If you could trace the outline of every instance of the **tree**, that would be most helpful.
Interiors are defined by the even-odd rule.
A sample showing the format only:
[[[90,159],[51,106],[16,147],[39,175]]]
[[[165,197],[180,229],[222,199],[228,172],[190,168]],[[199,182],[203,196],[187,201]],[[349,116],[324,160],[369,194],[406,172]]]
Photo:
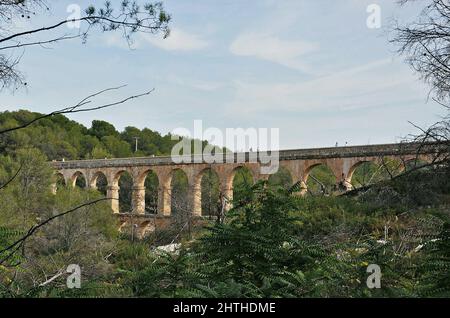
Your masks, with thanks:
[[[448,110],[450,110],[450,18],[450,4],[448,0],[427,0],[425,5],[417,21],[405,26],[397,25],[393,28],[394,36],[390,42],[398,47],[399,54],[404,55],[407,61],[413,69],[424,81],[430,85],[431,91],[434,95],[433,99]],[[443,153],[439,153],[435,157],[440,158],[439,163],[448,162],[449,158],[448,155],[450,143],[450,115],[447,111],[447,115],[440,121],[427,128],[423,128],[413,125],[421,131],[418,135],[409,137],[414,141],[424,144],[430,143],[439,143],[447,146]],[[413,0],[398,0],[402,6],[415,0]]]
[[[394,29],[395,34],[391,42],[399,47],[399,53],[406,56],[406,60],[411,66],[421,77],[426,82],[431,85],[431,91],[435,93],[438,100],[442,102],[449,102],[450,94],[450,6],[449,0],[429,0],[423,10],[417,21],[409,25],[403,26],[397,25]],[[399,0],[403,5],[414,0]]]
[[[424,248],[425,252],[424,259],[419,267],[419,271],[421,274],[421,283],[420,294],[424,296],[441,297],[449,297],[450,293],[450,277],[449,273],[450,267],[450,228],[449,217],[443,224],[443,230],[437,238],[427,243]]]
[[[85,154],[91,154],[97,147],[97,149],[102,148],[102,146],[100,142],[96,137],[88,135],[84,135],[84,136],[80,134],[80,135],[77,136],[79,145],[80,146],[76,147],[82,151],[78,153],[78,157],[81,158],[85,157]]]
[[[95,146],[91,153],[90,157],[93,159],[102,159],[106,158],[111,157],[111,154],[105,150],[102,146]]]
[[[2,34],[0,41],[0,88],[17,88],[27,84],[24,77],[17,68],[20,62],[21,55],[15,52],[31,46],[41,46],[48,44],[80,38],[85,42],[89,36],[96,28],[102,32],[120,31],[126,41],[131,42],[133,33],[140,32],[155,34],[162,32],[166,38],[169,34],[168,24],[171,18],[165,11],[161,2],[149,3],[140,6],[137,1],[126,0],[120,2],[120,5],[113,5],[111,1],[106,1],[104,5],[100,7],[88,6],[80,16],[76,16],[61,20],[51,25],[16,32],[11,25],[19,20],[31,20],[36,16],[50,10],[46,0],[24,0],[20,1],[0,0],[0,30]],[[61,29],[69,23],[79,23],[81,28],[69,34]]]
[[[113,6],[109,0],[100,8],[89,6],[82,15],[68,19],[64,19],[54,24],[22,31],[16,31],[12,26],[17,20],[28,19],[50,9],[46,5],[46,0],[24,0],[18,1],[0,0],[0,90],[4,88],[17,88],[26,84],[24,77],[17,69],[21,55],[16,53],[18,49],[22,51],[28,46],[40,46],[81,37],[84,43],[87,39],[89,34],[97,27],[101,32],[121,31],[124,38],[128,42],[132,41],[132,34],[139,32],[155,34],[162,32],[165,38],[169,33],[168,24],[171,18],[164,10],[162,3],[148,3],[142,6],[138,5],[137,1],[123,1],[117,6]],[[0,190],[4,190],[9,186],[9,191],[14,191],[12,186],[20,186],[26,190],[25,194],[31,196],[24,199],[15,197],[12,192],[15,202],[25,204],[27,209],[21,208],[21,211],[30,210],[29,215],[25,215],[22,225],[26,232],[18,234],[14,240],[4,241],[5,234],[10,232],[2,230],[0,236],[0,266],[9,262],[8,266],[17,271],[17,267],[21,264],[13,262],[18,252],[22,251],[21,256],[26,257],[26,242],[36,239],[35,235],[50,225],[54,225],[71,216],[73,212],[78,212],[109,198],[102,198],[89,201],[89,197],[83,199],[88,201],[59,213],[57,209],[33,219],[36,215],[31,203],[35,202],[34,189],[38,188],[42,195],[49,195],[49,186],[36,187],[35,176],[23,178],[20,176],[28,171],[27,167],[33,161],[23,161],[14,173],[10,173],[0,186]],[[82,99],[76,104],[64,107],[47,114],[33,114],[20,122],[9,122],[7,126],[0,130],[0,137],[20,132],[35,123],[59,115],[91,111],[110,107],[122,104],[132,99],[149,95],[152,90],[125,98],[121,100],[92,106],[95,98],[109,91],[118,89],[122,87],[112,87],[94,93]],[[72,34],[57,34],[67,23],[80,23],[80,29]],[[83,229],[76,235],[80,237],[87,232]],[[1,205],[9,204],[2,196]],[[32,157],[39,161],[43,156]],[[31,169],[41,167],[32,164]],[[93,146],[87,142],[84,146],[89,147]],[[82,220],[78,220],[72,223],[76,225]],[[84,252],[84,246],[77,249]],[[103,220],[97,224],[106,224]],[[51,178],[44,178],[48,183]],[[39,207],[43,207],[41,201]]]
[[[221,205],[222,203],[220,197],[220,182],[219,178],[216,173],[212,170],[208,168],[203,174],[201,181],[201,193],[200,197],[201,201],[201,209],[202,215],[213,217],[219,217],[221,210]]]
[[[118,136],[118,132],[117,131],[113,125],[105,121],[97,120],[93,120],[92,123],[91,127],[89,130],[89,134],[90,134],[100,139],[107,136]]]
[[[206,284],[203,289],[209,297],[220,291],[220,297],[298,297],[306,293],[310,288],[308,280],[304,273],[311,270],[324,259],[325,253],[317,246],[303,242],[295,234],[297,218],[291,216],[290,212],[295,206],[296,199],[292,195],[294,187],[288,189],[280,188],[275,191],[267,187],[267,182],[259,182],[254,185],[243,187],[238,201],[234,201],[234,208],[230,210],[227,217],[228,221],[223,223],[215,223],[193,248],[200,258],[199,263],[209,265],[204,267],[203,273],[207,276]]]
[[[136,156],[169,155],[173,142],[168,138],[147,128],[141,130],[133,127],[128,127],[123,131],[119,133],[113,125],[104,121],[95,120],[92,128],[88,128],[60,114],[55,114],[49,117],[45,114],[31,112],[23,110],[0,112],[0,131],[6,130],[20,126],[27,125],[30,121],[34,122],[32,126],[0,135],[0,152],[7,153],[12,153],[19,149],[30,147],[40,149],[50,160],[75,159],[100,159],[117,157]],[[134,152],[135,142],[133,136],[138,137],[138,153]]]
[[[13,158],[8,157],[4,157],[1,168],[3,176],[2,185],[13,175],[18,171],[14,183],[10,184],[8,188],[3,189],[2,198],[0,202],[1,211],[0,222],[3,226],[19,226],[23,230],[33,224],[40,211],[47,209],[48,205],[48,191],[42,191],[42,189],[50,189],[50,185],[52,180],[52,171],[46,161],[46,157],[38,149],[20,149]]]
[[[104,144],[107,151],[117,158],[119,158],[130,157],[132,153],[130,145],[126,142],[121,140],[117,137],[113,136],[106,136],[102,138],[102,143]]]

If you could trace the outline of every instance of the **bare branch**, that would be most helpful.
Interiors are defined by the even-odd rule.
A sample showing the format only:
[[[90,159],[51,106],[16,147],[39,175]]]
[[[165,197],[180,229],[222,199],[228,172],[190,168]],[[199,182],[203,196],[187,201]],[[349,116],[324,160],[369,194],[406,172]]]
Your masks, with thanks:
[[[417,72],[422,79],[431,86],[431,92],[436,93],[437,99],[442,102],[450,100],[450,6],[447,0],[430,0],[431,3],[427,4],[422,11],[416,22],[409,25],[403,26],[396,25],[393,29],[395,36],[389,41],[398,47],[398,53],[405,56],[412,69]],[[411,0],[400,0],[401,5],[413,1]]]
[[[0,52],[10,50],[14,53],[16,48],[25,48],[33,46],[41,46],[71,39],[80,38],[85,43],[91,31],[96,27],[102,32],[117,31],[122,32],[122,36],[127,42],[129,46],[132,42],[132,35],[138,32],[152,34],[163,33],[164,39],[170,34],[169,23],[171,19],[170,15],[165,12],[162,2],[148,3],[140,5],[135,1],[122,1],[114,8],[110,1],[106,1],[102,7],[98,8],[90,6],[86,9],[84,15],[73,19],[65,19],[50,25],[18,32],[14,32],[3,29],[0,23],[0,31],[4,31],[0,35]],[[5,0],[0,0],[0,21],[7,25],[18,18],[37,14],[31,9],[35,8],[40,11],[44,9],[49,10],[44,0],[29,0],[25,1]],[[13,58],[0,55],[0,78],[1,88],[10,87],[16,88],[24,84],[22,75],[16,68],[18,61]],[[74,23],[81,24],[78,33],[55,35],[65,25]],[[33,40],[29,39],[40,35],[48,37]]]
[[[71,106],[46,114],[39,116],[28,122],[24,124],[14,127],[0,130],[0,134],[6,133],[25,128],[40,120],[57,115],[64,114],[70,114],[82,112],[87,112],[111,107],[119,105],[140,97],[146,96],[152,93],[154,89],[148,91],[140,94],[130,96],[121,100],[115,102],[103,104],[96,106],[91,107],[83,108],[82,107],[92,102],[92,98],[109,91],[113,90],[117,90],[126,86],[127,85],[123,85],[118,87],[108,88],[88,96],[89,97],[84,98],[79,102],[73,106]]]
[[[102,198],[84,203],[66,211],[55,215],[30,228],[26,234],[16,241],[0,251],[0,255],[6,252],[10,252],[2,259],[0,259],[0,265],[10,258],[16,252],[22,247],[24,242],[30,237],[40,228],[46,225],[52,221],[56,219],[74,212],[84,207],[90,206],[103,201],[112,200],[118,200],[113,198]]]
[[[5,188],[17,177],[20,172],[22,168],[22,165],[21,165],[13,176],[9,179],[2,185],[0,186],[0,190],[1,190]]]

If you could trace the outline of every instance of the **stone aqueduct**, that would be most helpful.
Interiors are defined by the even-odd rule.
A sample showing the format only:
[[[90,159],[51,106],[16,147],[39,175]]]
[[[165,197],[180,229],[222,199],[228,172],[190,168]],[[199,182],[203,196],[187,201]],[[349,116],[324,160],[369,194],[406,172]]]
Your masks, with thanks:
[[[112,199],[110,203],[113,212],[123,216],[125,211],[119,211],[119,179],[122,173],[126,171],[133,177],[132,198],[132,212],[133,216],[160,218],[170,218],[171,212],[171,179],[175,170],[180,169],[186,174],[189,186],[188,200],[190,210],[194,216],[201,216],[201,180],[204,172],[209,168],[216,173],[220,181],[220,189],[225,197],[231,198],[233,179],[238,168],[245,167],[251,172],[254,181],[268,179],[269,175],[260,174],[261,162],[249,160],[251,154],[246,153],[244,162],[238,161],[236,153],[234,162],[212,163],[200,162],[176,164],[171,157],[153,157],[110,159],[66,161],[55,161],[51,163],[57,174],[63,177],[66,185],[75,186],[76,180],[81,174],[85,177],[87,188],[96,188],[96,181],[100,174],[105,175],[107,182],[107,197]],[[418,146],[414,144],[406,144],[392,144],[305,149],[279,151],[279,166],[284,168],[289,172],[294,183],[300,181],[305,188],[311,169],[318,165],[324,164],[330,168],[340,185],[349,188],[353,172],[362,162],[372,162],[380,164],[387,158],[395,159],[403,163],[417,158],[424,161],[430,161],[430,153],[418,152]],[[153,216],[145,216],[145,188],[144,183],[147,175],[151,171],[155,173],[159,181],[157,214]]]

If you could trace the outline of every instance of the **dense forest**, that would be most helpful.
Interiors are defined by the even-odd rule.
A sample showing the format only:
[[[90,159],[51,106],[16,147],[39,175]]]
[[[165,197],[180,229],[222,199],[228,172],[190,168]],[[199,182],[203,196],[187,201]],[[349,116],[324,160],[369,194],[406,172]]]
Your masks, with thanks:
[[[147,128],[141,130],[135,127],[127,127],[120,133],[113,125],[105,121],[93,120],[90,129],[59,114],[54,116],[40,120],[26,129],[5,135],[1,135],[0,153],[11,153],[18,149],[33,147],[40,150],[49,160],[92,159],[117,158],[129,157],[170,155],[172,148],[179,140],[172,140],[172,135],[168,134],[163,136],[159,133]],[[0,129],[5,129],[22,125],[44,115],[23,110],[12,112],[1,112],[0,117]],[[135,149],[135,138],[138,138],[138,150]]]
[[[387,174],[374,165],[362,166],[355,174],[354,192],[339,193],[326,167],[317,167],[304,195],[300,195],[300,184],[294,184],[285,171],[281,170],[266,181],[254,183],[245,170],[239,172],[234,183],[233,207],[221,221],[210,215],[186,228],[178,217],[174,217],[172,225],[157,229],[141,240],[131,236],[129,230],[118,231],[118,220],[105,202],[82,207],[41,227],[23,242],[17,251],[5,250],[38,222],[84,203],[103,198],[104,194],[97,190],[78,188],[61,188],[55,195],[49,190],[54,174],[48,163],[50,155],[65,156],[67,148],[86,159],[95,147],[117,154],[104,140],[115,139],[131,155],[132,141],[127,141],[127,134],[117,132],[111,124],[97,121],[88,129],[62,116],[58,116],[2,137],[1,146],[9,152],[1,158],[0,183],[4,184],[20,168],[16,178],[2,192],[0,223],[0,296],[7,297],[316,297],[394,297],[449,296],[450,239],[449,234],[450,171],[447,164],[407,167],[404,173]],[[209,198],[203,207],[210,212],[217,206],[217,182],[212,175],[207,175],[201,189]],[[67,289],[65,269],[68,264],[79,264],[82,271],[81,288]],[[366,283],[369,275],[366,270],[369,264],[377,264],[382,269],[381,289],[370,289]],[[156,149],[154,153],[164,153],[164,137],[145,128],[141,133],[156,136],[146,149]],[[21,116],[32,116],[27,111],[1,114],[3,125],[20,120]],[[89,140],[91,146],[72,138],[72,133],[82,140]],[[160,246],[175,243],[175,250],[168,250]],[[184,187],[180,186],[174,195],[182,195]]]

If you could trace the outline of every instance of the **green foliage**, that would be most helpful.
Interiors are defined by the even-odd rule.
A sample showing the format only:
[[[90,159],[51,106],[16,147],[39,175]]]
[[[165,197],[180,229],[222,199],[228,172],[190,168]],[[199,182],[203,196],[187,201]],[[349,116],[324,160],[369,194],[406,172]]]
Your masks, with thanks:
[[[128,172],[123,172],[120,177],[119,182],[119,207],[120,211],[125,212],[131,212],[132,208],[132,194],[133,180],[131,176]]]
[[[58,295],[58,290],[66,290],[64,278],[56,280],[49,288],[35,288],[50,277],[42,276],[42,271],[53,275],[70,264],[79,264],[83,269],[84,276],[87,281],[100,282],[112,268],[104,258],[111,251],[118,236],[117,229],[118,223],[106,201],[93,205],[84,207],[64,216],[55,219],[41,228],[26,240],[20,251],[7,258],[9,251],[0,254],[0,260],[4,260],[0,266],[0,296],[14,296],[43,297]],[[47,159],[39,150],[30,148],[17,150],[13,157],[0,157],[2,163],[0,173],[2,183],[17,173],[16,177],[2,192],[0,220],[0,251],[9,246],[28,232],[31,228],[57,214],[71,209],[84,203],[101,198],[101,194],[96,191],[90,191],[61,187],[56,195],[52,194],[50,185],[54,180],[53,171],[48,164]]]
[[[352,177],[351,182],[353,188],[357,188],[378,182],[384,179],[382,176],[383,169],[372,162],[364,162],[358,166],[355,170]]]
[[[337,191],[336,186],[336,177],[333,173],[331,169],[325,165],[318,165],[311,170],[309,174],[308,178],[306,182],[307,190],[308,195],[329,195]]]
[[[35,256],[33,263],[49,272],[56,272],[58,268],[75,259],[89,269],[83,278],[83,287],[79,290],[66,290],[63,279],[59,279],[44,288],[34,289],[27,285],[27,278],[39,275],[35,268],[25,262],[19,280],[8,286],[12,276],[2,268],[3,296],[10,297],[22,290],[28,290],[25,295],[36,297],[291,297],[385,297],[448,296],[449,242],[448,212],[443,212],[439,206],[432,208],[416,206],[414,213],[392,207],[385,209],[366,201],[345,197],[297,197],[291,193],[297,191],[280,187],[272,188],[264,181],[251,186],[243,187],[224,223],[213,222],[199,233],[194,241],[186,241],[174,252],[165,252],[151,246],[158,241],[156,236],[145,241],[132,243],[125,239],[118,240],[116,226],[108,207],[100,205],[51,224],[29,243],[28,252]],[[55,198],[55,209],[60,210],[99,196],[96,192],[62,190]],[[382,289],[368,289],[366,285],[368,264],[378,264],[382,272]],[[13,233],[0,228],[0,238],[3,245]],[[176,231],[167,233],[166,243],[176,235]],[[82,241],[76,238],[80,232],[84,233]],[[101,255],[107,254],[112,251],[107,261]]]
[[[287,169],[280,167],[277,173],[270,175],[269,179],[268,180],[268,185],[274,189],[278,187],[290,188],[292,185],[292,177]]]
[[[104,136],[101,140],[105,147],[113,156],[113,157],[120,158],[131,157],[132,155],[131,148],[130,144],[129,144],[125,141],[120,140],[119,137],[113,136]]]
[[[308,272],[316,263],[327,256],[320,247],[303,242],[296,237],[294,220],[290,215],[290,211],[294,206],[294,202],[286,190],[277,192],[267,191],[265,183],[257,183],[241,196],[240,204],[231,210],[227,217],[229,221],[225,223],[215,223],[195,242],[181,248],[178,252],[170,254],[158,252],[154,254],[156,258],[143,271],[136,271],[131,275],[130,282],[138,296],[155,297],[178,297],[182,296],[209,297],[265,297],[298,296],[307,291],[308,279],[304,276],[303,271]]]
[[[19,238],[24,233],[13,228],[11,228],[0,226],[0,250],[3,250],[9,246]],[[10,267],[0,264],[0,298],[10,296],[8,290],[7,286],[12,283],[13,271]],[[12,254],[8,251],[4,251],[6,252],[0,253],[0,257],[6,259],[7,264],[19,264],[22,260],[21,255],[16,253]]]
[[[121,1],[119,6],[115,7],[110,1],[106,1],[103,6],[97,7],[90,5],[85,10],[85,14],[88,20],[91,25],[99,25],[103,32],[112,31],[119,29],[124,29],[124,37],[129,41],[132,34],[139,31],[150,33],[156,33],[159,29],[164,33],[164,37],[168,36],[170,32],[168,26],[171,16],[164,10],[162,2],[146,3],[142,5],[137,1],[125,0],[127,1]],[[116,15],[123,16],[125,22],[116,20]]]
[[[151,297],[389,297],[448,296],[449,239],[447,223],[438,220],[446,215],[439,206],[432,209],[416,206],[416,211],[412,213],[392,207],[385,209],[369,202],[346,197],[297,197],[283,187],[271,188],[263,181],[252,186],[242,187],[239,199],[234,201],[234,208],[228,212],[225,223],[211,223],[197,240],[184,245],[176,252],[171,254],[147,251],[144,269],[131,271],[126,280],[133,290],[133,295]],[[382,289],[370,289],[365,285],[369,275],[366,271],[368,264],[378,264],[382,272]]]
[[[132,286],[134,295],[138,296],[153,297],[187,297],[192,293],[191,288],[196,282],[202,279],[205,276],[199,272],[192,269],[192,255],[184,249],[175,254],[164,252],[157,252],[157,258],[143,270],[132,275],[130,282]]]
[[[84,296],[107,295],[107,287],[114,284],[108,280],[112,275],[113,266],[105,258],[114,248],[115,242],[118,238],[117,222],[106,202],[81,208],[71,213],[53,220],[26,240],[24,247],[24,255],[15,266],[12,261],[8,259],[9,271],[4,273],[3,280],[10,283],[5,287],[9,294],[18,297],[48,297],[81,296],[80,291],[68,291],[66,285],[66,275],[61,276],[47,286],[40,288],[36,287],[58,272],[65,270],[69,264],[78,264],[82,270],[82,281],[85,285],[83,290]],[[38,220],[46,220],[57,212],[63,212],[81,204],[100,198],[98,193],[79,190],[61,189],[54,198],[49,210],[41,213]],[[43,276],[42,272],[47,273],[52,276]],[[93,286],[98,290],[93,294]]]
[[[99,141],[100,140],[104,137],[109,136],[118,136],[119,134],[113,125],[105,121],[98,120],[94,120],[93,119],[91,128],[88,131],[89,134],[96,137]]]
[[[401,210],[407,207],[411,207],[431,205],[437,205],[441,203],[450,204],[450,184],[448,180],[450,177],[450,169],[446,166],[419,170],[401,175],[394,179],[378,183],[363,193],[359,194],[358,199],[362,201],[370,202],[370,204],[385,208],[393,208]]]
[[[441,233],[433,239],[425,243],[424,248],[424,253],[423,258],[418,267],[418,270],[420,274],[420,282],[419,295],[429,297],[450,297],[450,217],[447,213]]]
[[[220,199],[220,181],[218,176],[213,170],[209,169],[203,173],[201,184],[201,193],[202,215],[212,216],[216,216],[220,212],[222,203]]]
[[[264,189],[264,183],[258,183],[243,197],[237,207],[231,210],[228,215],[229,222],[216,225],[210,229],[211,234],[203,236],[200,240],[207,263],[215,262],[219,259],[227,260],[214,269],[216,277],[220,279],[233,278],[240,281],[253,280],[262,286],[262,279],[275,275],[287,266],[302,266],[305,256],[300,254],[301,246],[297,239],[293,236],[294,228],[294,219],[288,214],[293,207],[292,201],[287,199],[283,192],[275,193]]]
[[[44,155],[38,149],[22,149],[17,151],[14,157],[0,157],[0,180],[1,185],[18,173],[13,182],[9,184],[7,188],[2,189],[2,200],[0,200],[0,207],[2,212],[0,215],[0,224],[10,226],[20,226],[21,230],[29,226],[34,223],[37,217],[50,206],[51,202],[50,187],[52,180],[53,172]]]
[[[324,195],[297,196],[299,184],[291,188],[292,178],[283,170],[267,181],[254,184],[251,172],[243,168],[237,169],[234,181],[233,207],[219,223],[204,217],[205,228],[185,227],[190,212],[188,208],[188,179],[181,169],[172,174],[172,208],[175,226],[157,230],[143,241],[129,241],[125,232],[119,235],[117,221],[106,201],[87,207],[52,221],[27,240],[22,254],[14,254],[5,266],[0,265],[0,297],[388,297],[449,296],[449,224],[448,205],[450,201],[449,169],[445,165],[407,173],[394,179],[378,172],[373,165],[361,166],[353,176],[361,186],[375,182],[369,189],[357,192],[354,196],[330,196],[339,192],[333,186],[335,177],[319,166],[311,171],[310,194],[328,194]],[[101,198],[105,191],[105,180],[99,177],[99,191],[66,188],[59,184],[56,196],[50,192],[50,185],[57,180],[48,164],[48,154],[81,156],[85,158],[133,155],[134,136],[139,138],[139,155],[168,153],[175,142],[148,129],[127,128],[120,134],[109,123],[97,121],[90,130],[60,115],[16,133],[1,136],[0,145],[3,151],[11,151],[9,155],[0,156],[0,184],[4,183],[17,173],[17,178],[2,191],[0,206],[0,249],[8,246],[40,221],[85,202]],[[218,176],[208,169],[202,180],[202,210],[211,213],[217,212],[220,199]],[[72,263],[82,267],[82,289],[67,290],[64,274],[42,287],[37,286]],[[145,180],[147,213],[154,213],[157,205],[158,178],[150,172]],[[125,173],[119,178],[121,211],[130,211],[132,178]],[[20,111],[0,114],[0,125],[17,125],[33,118],[36,114]],[[368,264],[378,264],[382,272],[382,289],[368,289],[366,284]],[[175,241],[183,242],[174,252],[165,252],[154,247]]]
[[[188,190],[189,188],[188,179],[185,173],[181,169],[177,169],[172,173],[171,186],[171,193],[172,197],[171,204],[171,212],[172,214],[181,218],[182,223],[184,219],[184,216],[188,214]]]
[[[102,147],[104,146],[97,145],[92,149],[90,157],[93,159],[100,159],[109,158],[113,156],[107,151],[107,150]]]
[[[118,158],[136,156],[171,155],[172,147],[180,141],[172,140],[171,134],[162,135],[147,128],[141,130],[134,127],[126,127],[124,131],[120,133],[108,122],[97,120],[92,120],[92,125],[89,129],[78,123],[62,115],[56,115],[38,121],[31,126],[11,133],[0,135],[0,153],[14,153],[17,149],[36,148],[46,155],[49,160],[76,159],[93,159]],[[20,111],[0,113],[0,129],[14,127],[25,124],[42,114],[21,110]],[[138,137],[138,151],[134,153],[135,147],[135,137]],[[205,140],[199,149],[204,149],[208,144]],[[191,153],[194,149],[194,141],[191,141]]]
[[[145,198],[145,212],[149,214],[157,214],[158,198],[159,181],[157,175],[153,172],[151,171],[147,176],[145,180],[144,185],[146,189]]]
[[[248,169],[244,167],[240,167],[235,171],[235,175],[234,175],[232,187],[233,187],[233,201],[238,202],[240,202],[245,196],[246,192],[248,192],[254,182],[253,177],[251,173]]]

